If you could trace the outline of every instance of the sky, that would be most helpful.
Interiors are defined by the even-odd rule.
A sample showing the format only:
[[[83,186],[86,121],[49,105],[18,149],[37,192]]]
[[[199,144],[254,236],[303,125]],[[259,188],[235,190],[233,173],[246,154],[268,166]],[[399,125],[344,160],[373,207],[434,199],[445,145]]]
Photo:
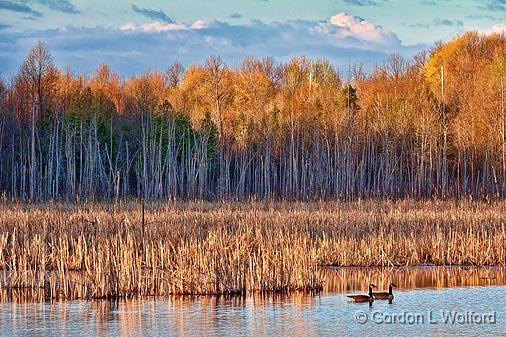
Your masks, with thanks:
[[[410,59],[418,50],[431,48],[436,41],[446,41],[466,31],[476,30],[485,34],[492,32],[506,32],[506,0],[315,0],[309,1],[287,0],[172,0],[162,1],[120,0],[0,0],[0,74],[5,77],[16,74],[28,50],[39,40],[46,43],[58,67],[70,66],[74,72],[92,74],[99,64],[106,63],[125,77],[156,69],[163,69],[176,60],[186,65],[204,62],[210,55],[219,55],[231,66],[237,65],[244,56],[273,56],[281,62],[300,55],[316,58],[325,57],[340,68],[346,68],[349,63],[362,64],[368,69],[385,60],[394,52]]]

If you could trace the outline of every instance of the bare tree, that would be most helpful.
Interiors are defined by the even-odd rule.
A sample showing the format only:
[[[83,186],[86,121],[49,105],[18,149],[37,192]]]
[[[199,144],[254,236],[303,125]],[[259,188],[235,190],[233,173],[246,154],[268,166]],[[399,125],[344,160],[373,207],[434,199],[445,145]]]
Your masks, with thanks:
[[[23,81],[26,81],[30,84],[32,99],[38,114],[43,113],[48,107],[50,96],[53,92],[56,81],[56,68],[54,67],[52,57],[47,49],[46,45],[42,41],[38,41],[34,47],[29,52],[21,68],[20,76]]]
[[[219,178],[218,185],[220,189],[219,194],[222,198],[226,195],[230,189],[230,184],[228,172],[228,168],[230,164],[228,153],[228,140],[225,134],[224,125],[224,112],[226,105],[231,103],[232,94],[226,80],[226,73],[227,69],[221,58],[217,56],[213,56],[206,60],[205,64],[207,84],[211,106],[211,115],[212,119],[218,127],[219,137],[220,137],[219,156]]]
[[[185,71],[184,67],[179,61],[175,61],[170,65],[166,71],[166,80],[168,84],[169,88],[174,88],[180,85]]]
[[[52,58],[43,41],[38,41],[34,47],[29,52],[21,68],[19,76],[19,80],[26,83],[29,90],[29,94],[31,98],[31,121],[30,170],[30,194],[30,200],[35,199],[37,176],[36,172],[37,168],[36,150],[35,146],[36,136],[36,119],[40,117],[48,107],[51,93],[53,92],[56,81],[56,70],[52,62]]]

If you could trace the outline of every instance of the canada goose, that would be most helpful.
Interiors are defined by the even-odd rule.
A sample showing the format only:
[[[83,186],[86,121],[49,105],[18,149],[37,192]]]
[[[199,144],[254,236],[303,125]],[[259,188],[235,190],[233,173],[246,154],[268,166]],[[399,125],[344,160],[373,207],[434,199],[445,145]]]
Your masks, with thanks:
[[[369,302],[370,306],[374,300],[372,288],[376,288],[376,287],[373,283],[369,284],[369,290],[368,295],[347,295],[347,297],[352,299],[352,301],[358,303]]]
[[[390,304],[391,304],[394,298],[392,290],[393,287],[397,287],[396,286],[394,283],[390,283],[389,287],[388,292],[374,292],[373,295],[375,299],[380,300],[388,300]]]

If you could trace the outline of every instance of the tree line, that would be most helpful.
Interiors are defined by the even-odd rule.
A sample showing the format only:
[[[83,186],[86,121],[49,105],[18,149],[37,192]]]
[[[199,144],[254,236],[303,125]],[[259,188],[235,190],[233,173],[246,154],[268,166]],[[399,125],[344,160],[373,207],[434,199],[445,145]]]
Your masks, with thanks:
[[[326,59],[295,58],[284,63],[268,58],[245,57],[236,67],[227,66],[219,57],[212,56],[202,64],[184,67],[176,61],[164,71],[154,71],[124,79],[106,65],[100,65],[92,76],[74,74],[70,68],[57,69],[45,44],[39,41],[30,51],[16,75],[0,81],[0,192],[5,197],[36,202],[53,199],[114,199],[136,197],[155,199],[291,199],[422,198],[501,198],[506,196],[506,125],[504,88],[506,83],[506,36],[498,34],[486,35],[470,32],[426,51],[421,51],[410,61],[394,55],[368,72],[358,65],[341,72]]]

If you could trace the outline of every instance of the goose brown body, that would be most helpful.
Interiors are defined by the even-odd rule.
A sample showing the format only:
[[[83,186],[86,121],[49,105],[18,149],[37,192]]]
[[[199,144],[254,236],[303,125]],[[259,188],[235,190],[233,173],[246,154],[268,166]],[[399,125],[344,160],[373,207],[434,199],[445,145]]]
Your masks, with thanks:
[[[377,287],[373,284],[370,284],[369,286],[369,290],[368,295],[347,295],[347,297],[352,299],[353,302],[360,303],[369,302],[371,305],[374,300],[372,288],[373,288]]]
[[[390,304],[392,302],[394,298],[392,288],[397,286],[393,283],[390,283],[388,292],[374,292],[373,295],[376,300],[388,300]]]

